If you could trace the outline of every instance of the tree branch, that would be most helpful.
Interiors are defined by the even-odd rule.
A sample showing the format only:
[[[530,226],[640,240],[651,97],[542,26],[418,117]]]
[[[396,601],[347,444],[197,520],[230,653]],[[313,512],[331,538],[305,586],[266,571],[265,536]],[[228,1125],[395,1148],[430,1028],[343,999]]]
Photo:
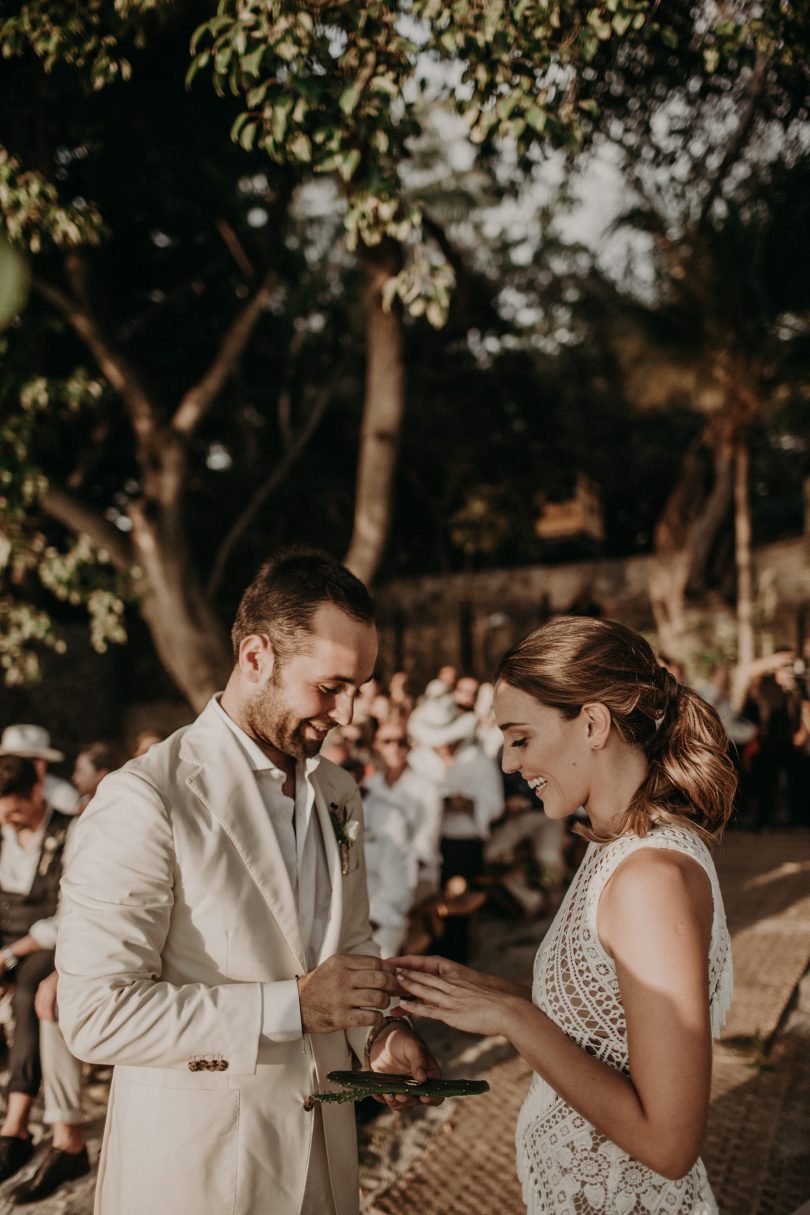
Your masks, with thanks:
[[[86,302],[68,294],[54,285],[36,277],[32,281],[32,288],[60,312],[92,354],[99,368],[112,387],[122,398],[129,414],[139,445],[144,447],[151,439],[158,424],[153,403],[142,383],[139,374],[129,361],[108,342],[91,310]],[[72,270],[71,277],[78,278],[77,270]]]
[[[729,170],[736,161],[748,140],[755,122],[758,106],[764,90],[767,66],[767,57],[761,51],[757,53],[749,84],[748,99],[734,134],[727,144],[725,153],[719,167],[713,175],[711,184],[702,205],[698,221],[698,227],[702,228],[708,218],[711,208],[721,189]]]
[[[232,525],[220,546],[209,577],[206,589],[206,597],[210,602],[221,583],[226,566],[234,548],[263,504],[285,478],[308,444],[324,415],[333,397],[336,384],[340,378],[341,364],[327,383],[322,387],[302,428],[289,444],[282,458]]]
[[[275,270],[269,268],[257,290],[231,323],[210,366],[203,376],[183,397],[175,413],[171,427],[181,435],[188,436],[192,434],[215,401],[245,350],[255,327],[269,297],[271,288],[276,278]]]
[[[133,551],[129,540],[101,515],[82,500],[61,487],[49,484],[39,497],[39,503],[46,514],[76,534],[85,533],[97,548],[103,548],[109,553],[112,563],[119,572],[130,573],[133,562]]]
[[[249,258],[230,223],[222,218],[216,221],[217,229],[233,259],[246,279],[250,280],[256,277],[255,267]]]

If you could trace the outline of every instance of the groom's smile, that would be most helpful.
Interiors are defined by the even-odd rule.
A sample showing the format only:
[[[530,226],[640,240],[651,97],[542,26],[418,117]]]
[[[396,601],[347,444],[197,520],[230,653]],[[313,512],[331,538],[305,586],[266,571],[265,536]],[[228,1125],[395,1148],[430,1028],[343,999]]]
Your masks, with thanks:
[[[256,688],[244,705],[244,722],[249,732],[273,758],[301,760],[317,756],[330,729],[351,722],[358,688],[372,676],[377,653],[377,634],[373,624],[353,619],[337,606],[325,602],[314,613],[311,632],[299,634],[296,640],[299,649],[280,657],[275,656],[268,642],[258,664]]]

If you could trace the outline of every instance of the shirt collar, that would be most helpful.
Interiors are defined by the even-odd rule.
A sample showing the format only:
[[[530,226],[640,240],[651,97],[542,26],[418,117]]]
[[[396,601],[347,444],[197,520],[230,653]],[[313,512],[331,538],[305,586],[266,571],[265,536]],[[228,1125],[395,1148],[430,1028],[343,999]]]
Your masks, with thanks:
[[[257,742],[246,733],[226,712],[222,707],[220,701],[220,695],[215,695],[213,699],[213,705],[216,712],[236,737],[243,749],[253,771],[266,771],[276,778],[285,778],[286,774],[266,755]],[[320,755],[304,760],[304,772],[308,778],[318,767],[320,763]]]

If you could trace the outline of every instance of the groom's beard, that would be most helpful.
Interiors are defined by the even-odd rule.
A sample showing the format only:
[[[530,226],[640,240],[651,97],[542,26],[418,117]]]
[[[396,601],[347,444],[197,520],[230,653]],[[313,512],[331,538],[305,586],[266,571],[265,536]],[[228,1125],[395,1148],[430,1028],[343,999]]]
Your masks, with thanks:
[[[314,757],[320,752],[325,736],[317,739],[304,737],[304,730],[310,723],[309,719],[300,719],[289,708],[284,699],[284,692],[279,678],[280,670],[275,669],[267,686],[257,693],[245,706],[244,717],[251,734],[260,741],[282,754],[301,761]]]

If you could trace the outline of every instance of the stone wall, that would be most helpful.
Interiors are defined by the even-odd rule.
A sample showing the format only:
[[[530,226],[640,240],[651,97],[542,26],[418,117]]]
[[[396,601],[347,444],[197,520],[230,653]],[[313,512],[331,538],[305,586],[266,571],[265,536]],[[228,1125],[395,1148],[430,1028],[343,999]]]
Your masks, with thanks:
[[[650,556],[599,560],[393,581],[378,590],[381,636],[380,668],[386,676],[396,669],[408,670],[417,687],[431,677],[443,662],[451,662],[483,679],[488,677],[503,649],[551,615],[568,612],[594,614],[620,620],[654,638],[655,627],[649,604],[648,583]],[[802,537],[763,546],[756,550],[757,610],[764,648],[785,644],[800,646],[810,632],[810,544]],[[716,595],[690,608],[691,624],[696,636],[708,638],[716,633],[719,622],[733,632],[733,607]]]

